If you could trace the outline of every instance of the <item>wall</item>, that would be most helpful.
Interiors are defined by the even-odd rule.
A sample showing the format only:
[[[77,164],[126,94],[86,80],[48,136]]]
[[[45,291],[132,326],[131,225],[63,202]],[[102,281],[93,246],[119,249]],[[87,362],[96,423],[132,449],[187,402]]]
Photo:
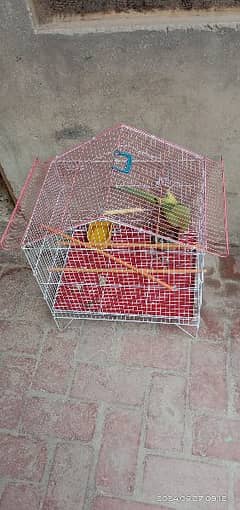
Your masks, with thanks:
[[[226,29],[203,31],[197,30],[143,31],[124,33],[82,35],[34,34],[24,0],[2,0],[0,6],[1,29],[0,34],[0,161],[16,193],[18,193],[34,157],[47,158],[120,121],[141,128],[200,153],[217,158],[222,154],[225,160],[230,219],[231,240],[232,244],[239,244],[239,205],[240,179],[239,172],[240,150],[240,35],[238,30]]]

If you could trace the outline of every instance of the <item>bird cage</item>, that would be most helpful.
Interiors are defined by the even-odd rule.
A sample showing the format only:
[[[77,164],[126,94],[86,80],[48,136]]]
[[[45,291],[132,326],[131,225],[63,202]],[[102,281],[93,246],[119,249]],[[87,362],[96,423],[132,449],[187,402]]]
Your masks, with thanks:
[[[152,322],[174,324],[192,335],[196,334],[199,326],[204,274],[204,256],[206,252],[225,257],[228,253],[228,241],[223,163],[214,161],[131,127],[121,125],[112,128],[43,164],[37,160],[30,171],[1,242],[2,249],[15,249],[21,247],[29,263],[47,304],[58,327],[64,327],[74,319],[95,319]]]

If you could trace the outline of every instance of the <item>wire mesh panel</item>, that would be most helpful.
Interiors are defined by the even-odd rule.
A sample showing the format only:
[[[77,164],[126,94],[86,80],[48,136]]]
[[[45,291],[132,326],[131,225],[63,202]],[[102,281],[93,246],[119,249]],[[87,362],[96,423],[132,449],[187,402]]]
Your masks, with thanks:
[[[108,319],[152,321],[199,327],[202,290],[204,253],[208,251],[223,256],[228,254],[225,189],[222,163],[215,162],[136,129],[121,125],[106,131],[89,141],[85,142],[42,166],[37,165],[31,170],[16,208],[2,240],[2,245],[6,248],[21,245],[42,291],[44,297],[56,321],[65,318],[104,318]]]
[[[89,223],[65,234],[69,238],[65,241],[58,235],[51,235],[23,249],[55,320],[63,318],[100,318],[124,320],[143,320],[199,327],[203,267],[203,256],[194,249],[183,246],[187,239],[182,238],[182,243],[158,242],[152,234],[116,223],[111,225],[111,244],[103,250],[97,250],[86,241],[89,230]],[[99,223],[109,225],[109,221],[101,219]]]
[[[95,253],[92,249],[79,246],[71,247],[68,251],[64,268],[54,267],[50,268],[54,272],[61,273],[61,280],[54,305],[55,312],[71,311],[78,314],[80,313],[111,314],[124,316],[128,315],[137,316],[146,315],[153,318],[174,319],[181,322],[194,323],[198,320],[198,308],[196,298],[197,276],[201,271],[196,253],[164,242],[162,247],[151,248],[151,235],[139,232],[124,226],[114,225],[112,233],[112,247],[105,251],[105,254]],[[85,231],[84,227],[75,232],[73,239],[85,239]],[[126,262],[130,267],[139,269],[139,274],[129,267],[122,266],[120,260]],[[106,252],[113,254],[115,260],[110,259],[105,256]],[[145,271],[154,277],[153,281],[145,275]]]

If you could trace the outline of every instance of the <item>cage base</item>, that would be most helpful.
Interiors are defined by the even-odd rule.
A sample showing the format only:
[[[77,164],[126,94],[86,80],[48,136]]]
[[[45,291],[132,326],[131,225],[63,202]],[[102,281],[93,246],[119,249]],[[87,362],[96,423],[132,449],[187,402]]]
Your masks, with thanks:
[[[73,321],[92,320],[119,322],[124,322],[139,323],[139,322],[151,324],[159,324],[176,326],[186,334],[192,338],[196,338],[198,334],[200,319],[200,317],[194,320],[191,324],[187,323],[181,323],[176,319],[166,319],[162,317],[155,317],[143,315],[135,315],[105,314],[97,314],[80,312],[74,316],[68,312],[63,312],[61,316],[53,314],[53,318],[59,330],[65,330]]]

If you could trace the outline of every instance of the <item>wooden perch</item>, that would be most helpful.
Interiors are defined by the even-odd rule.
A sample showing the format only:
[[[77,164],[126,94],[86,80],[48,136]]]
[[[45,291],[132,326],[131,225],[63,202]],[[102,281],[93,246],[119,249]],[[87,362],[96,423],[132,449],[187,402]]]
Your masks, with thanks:
[[[50,273],[51,272],[77,273],[134,273],[134,271],[130,269],[106,268],[96,268],[76,267],[72,267],[55,267],[49,268]],[[154,274],[197,274],[202,272],[206,272],[207,269],[201,270],[194,268],[171,269],[165,268],[161,268],[157,269],[146,269],[149,275]]]
[[[106,249],[110,248],[115,249],[128,248],[133,249],[137,248],[150,249],[171,250],[186,249],[186,245],[182,244],[174,243],[152,243],[118,242],[110,242],[108,247]],[[61,241],[57,244],[60,246],[67,247],[71,246],[76,247],[74,246],[79,246],[78,240],[74,238],[70,242],[66,241]],[[83,241],[83,247],[89,249],[93,248],[91,244]]]
[[[120,209],[108,210],[104,211],[103,215],[123,215],[127,214],[142,213],[146,211],[146,209],[140,208],[129,208],[127,209]]]

